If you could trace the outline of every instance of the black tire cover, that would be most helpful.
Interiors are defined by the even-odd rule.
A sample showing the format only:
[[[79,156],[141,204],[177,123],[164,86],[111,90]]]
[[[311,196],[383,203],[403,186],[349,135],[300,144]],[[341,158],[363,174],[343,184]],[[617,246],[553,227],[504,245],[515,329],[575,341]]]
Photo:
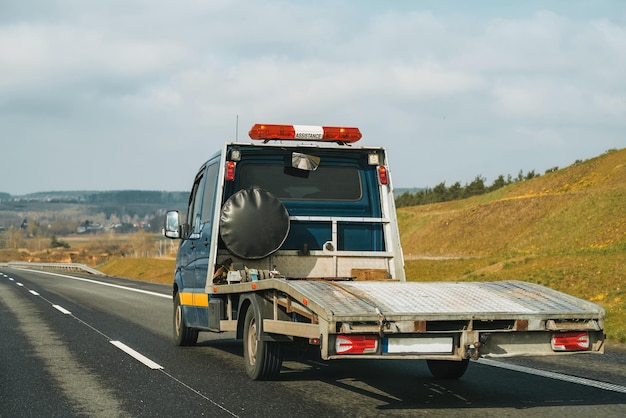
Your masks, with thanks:
[[[230,197],[224,204],[221,210],[220,223],[220,235],[227,249],[236,256],[246,259],[260,259],[268,256],[280,248],[286,239],[290,228],[289,215],[283,203],[272,194],[259,188],[241,190]]]

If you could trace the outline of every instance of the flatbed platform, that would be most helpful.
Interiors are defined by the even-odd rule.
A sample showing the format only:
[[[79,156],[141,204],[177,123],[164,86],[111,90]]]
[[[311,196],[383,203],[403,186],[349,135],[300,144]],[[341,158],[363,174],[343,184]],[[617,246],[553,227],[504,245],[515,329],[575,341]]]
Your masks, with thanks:
[[[518,281],[484,282],[400,282],[296,280],[278,279],[270,279],[258,281],[227,285],[213,286],[210,293],[223,294],[274,289],[287,295],[306,306],[327,321],[356,320],[375,320],[381,313],[388,319],[404,320],[408,319],[443,320],[471,319],[475,320],[532,319],[604,319],[604,310],[595,304],[537,284]]]

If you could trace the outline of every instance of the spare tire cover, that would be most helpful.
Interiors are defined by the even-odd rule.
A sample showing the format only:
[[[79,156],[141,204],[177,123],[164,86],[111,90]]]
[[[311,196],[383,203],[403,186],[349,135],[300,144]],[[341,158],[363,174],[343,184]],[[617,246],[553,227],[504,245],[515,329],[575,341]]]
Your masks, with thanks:
[[[258,259],[266,257],[279,249],[286,239],[290,228],[289,215],[283,203],[272,194],[259,188],[241,190],[233,195],[226,201],[221,210],[220,223],[220,235],[227,249],[236,256],[246,259]]]

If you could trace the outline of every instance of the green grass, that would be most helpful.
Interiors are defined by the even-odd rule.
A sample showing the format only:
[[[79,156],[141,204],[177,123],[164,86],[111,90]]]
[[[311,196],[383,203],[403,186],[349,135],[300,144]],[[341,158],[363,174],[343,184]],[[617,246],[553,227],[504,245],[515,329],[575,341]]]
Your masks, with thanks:
[[[626,282],[624,278],[626,262],[626,253],[621,252],[563,255],[524,256],[516,258],[505,259],[494,263],[494,257],[451,260],[406,260],[406,272],[409,280],[424,281],[485,281],[518,280],[531,282],[546,286],[601,305],[606,311],[606,331],[609,340],[613,342],[626,343]]]
[[[541,284],[599,304],[607,312],[606,329],[609,341],[626,344],[626,149],[611,152],[531,180],[513,184],[489,194],[460,201],[398,209],[401,238],[406,258],[406,268],[408,280],[429,281],[456,280],[521,280]],[[431,260],[411,259],[425,256],[447,256],[452,255],[464,258]]]
[[[125,277],[134,279],[167,284],[172,284],[175,266],[175,259],[138,258],[114,258],[97,267],[98,270],[110,276]]]

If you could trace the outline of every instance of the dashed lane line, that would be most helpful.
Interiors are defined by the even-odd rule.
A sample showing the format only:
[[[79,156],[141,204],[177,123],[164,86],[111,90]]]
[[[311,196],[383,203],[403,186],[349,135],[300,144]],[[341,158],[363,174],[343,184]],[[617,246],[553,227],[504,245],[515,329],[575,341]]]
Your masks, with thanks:
[[[163,369],[163,367],[130,347],[119,341],[115,341],[111,340],[110,343],[118,348],[127,354],[139,361],[151,369],[156,370]]]
[[[53,304],[52,307],[57,310],[66,315],[72,315],[72,313],[68,310],[59,305]]]
[[[24,285],[5,275],[8,279],[15,282],[18,286],[23,287],[29,291],[29,293],[42,299],[49,303],[53,308],[66,315],[70,316],[82,324],[88,327],[108,340],[113,345],[151,369],[159,371],[169,378],[193,393],[202,398],[224,412],[234,417],[239,417],[234,412],[216,402],[198,390],[190,386],[169,373],[160,365],[120,341],[113,340],[105,334],[93,326],[82,320],[60,305],[54,304],[36,291],[29,289]],[[78,278],[66,275],[37,271],[37,273],[48,274],[98,284],[151,295],[171,299],[171,296],[161,294],[154,292],[147,291],[88,279]]]

